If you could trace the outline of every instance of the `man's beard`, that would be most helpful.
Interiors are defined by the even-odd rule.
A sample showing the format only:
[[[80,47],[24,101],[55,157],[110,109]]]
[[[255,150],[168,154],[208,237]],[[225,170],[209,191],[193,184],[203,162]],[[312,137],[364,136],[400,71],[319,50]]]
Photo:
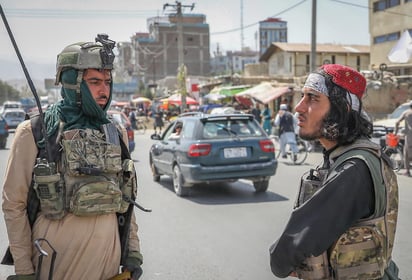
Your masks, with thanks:
[[[304,140],[309,141],[316,140],[322,137],[332,141],[336,140],[338,138],[339,134],[338,124],[337,123],[332,121],[328,116],[329,114],[325,116],[315,124],[316,128],[316,129],[309,133],[303,133],[300,129],[299,134],[300,138]]]
[[[323,120],[321,121],[320,121],[316,124],[319,128],[310,133],[302,133],[301,129],[299,132],[299,137],[304,140],[309,141],[315,140],[320,138],[322,135],[321,131],[322,131],[323,124]]]

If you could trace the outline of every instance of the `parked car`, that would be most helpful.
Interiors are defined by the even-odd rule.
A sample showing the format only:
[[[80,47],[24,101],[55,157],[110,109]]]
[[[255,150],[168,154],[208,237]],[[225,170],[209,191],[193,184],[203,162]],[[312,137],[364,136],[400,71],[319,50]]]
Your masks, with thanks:
[[[4,109],[3,113],[2,114],[3,117],[6,121],[9,128],[10,129],[14,129],[22,122],[26,119],[26,113],[23,109],[17,108],[12,108],[8,109]]]
[[[107,113],[112,120],[124,128],[125,128],[127,133],[129,145],[129,152],[131,153],[134,151],[135,147],[134,132],[131,126],[131,124],[128,118],[123,112],[114,110],[109,110]]]
[[[150,137],[157,142],[150,147],[150,163],[154,182],[159,182],[162,174],[172,177],[174,190],[178,196],[186,196],[191,186],[202,183],[231,182],[241,179],[246,179],[252,181],[256,192],[265,192],[268,188],[270,177],[276,173],[277,165],[274,150],[274,144],[256,121],[252,115],[246,114],[220,114],[212,115],[198,112],[183,114],[170,123],[162,135],[154,134]],[[175,131],[176,125],[182,125],[182,130],[179,137],[170,137]]]
[[[9,109],[23,109],[23,106],[21,102],[19,101],[5,101],[3,104],[3,108],[4,110]]]
[[[1,115],[0,118],[0,149],[5,149],[7,143],[7,139],[9,134],[7,122],[5,120]]]
[[[402,114],[405,111],[410,108],[410,104],[412,101],[408,101],[408,102],[402,104],[397,107],[392,113],[388,114],[387,118],[377,120],[373,122],[373,137],[375,141],[381,143],[381,145],[385,145],[385,137],[387,133],[392,133],[394,130],[396,122]],[[402,137],[403,139],[404,129],[404,123],[403,121],[399,124],[399,128],[398,130]]]

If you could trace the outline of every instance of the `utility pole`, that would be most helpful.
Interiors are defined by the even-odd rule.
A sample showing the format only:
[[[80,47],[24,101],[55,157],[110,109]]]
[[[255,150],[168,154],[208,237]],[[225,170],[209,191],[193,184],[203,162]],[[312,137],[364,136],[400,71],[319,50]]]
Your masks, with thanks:
[[[169,4],[167,3],[163,5],[163,9],[164,11],[167,7],[171,7],[176,10],[177,29],[178,37],[178,67],[177,71],[179,77],[184,70],[184,55],[183,32],[183,28],[182,24],[183,20],[182,9],[187,7],[191,8],[191,12],[194,8],[195,4],[189,5],[182,5],[181,2],[177,1],[176,0],[175,4]],[[181,112],[183,113],[186,108],[186,96],[187,94],[186,90],[182,90],[181,95]],[[181,87],[184,89],[187,87]]]
[[[244,44],[244,32],[243,15],[243,0],[240,0],[240,12],[241,34],[241,51],[243,51],[245,47]]]
[[[316,68],[316,21],[317,13],[316,9],[317,5],[317,0],[312,0],[312,24],[311,29],[312,27],[311,34],[311,46],[310,65],[310,72],[313,72]]]

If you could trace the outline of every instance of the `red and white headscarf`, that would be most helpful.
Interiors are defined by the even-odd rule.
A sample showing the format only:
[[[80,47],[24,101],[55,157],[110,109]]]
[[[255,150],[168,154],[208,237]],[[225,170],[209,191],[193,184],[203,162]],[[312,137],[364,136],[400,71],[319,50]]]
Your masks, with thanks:
[[[332,82],[346,90],[348,93],[347,97],[348,101],[351,106],[352,110],[359,111],[360,107],[360,100],[363,96],[366,89],[366,79],[362,74],[355,70],[349,67],[343,65],[335,64],[326,64],[321,67],[324,71],[332,77]],[[305,83],[304,88],[309,88],[316,91],[321,93],[329,97],[328,89],[327,89],[325,81],[325,77],[318,73],[310,73]],[[365,112],[363,110],[359,113],[368,118]]]

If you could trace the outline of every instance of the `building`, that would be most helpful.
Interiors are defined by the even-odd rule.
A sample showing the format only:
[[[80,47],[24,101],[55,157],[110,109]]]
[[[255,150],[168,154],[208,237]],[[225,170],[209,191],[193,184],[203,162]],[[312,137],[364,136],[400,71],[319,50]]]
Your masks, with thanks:
[[[255,64],[259,62],[259,52],[253,51],[248,48],[244,48],[244,50],[240,51],[227,51],[225,55],[219,51],[215,52],[213,58],[211,58],[211,74],[216,75],[228,75],[226,74],[232,75],[236,73],[243,73],[246,65],[251,64]]]
[[[283,21],[278,18],[267,18],[267,19],[259,22],[259,54],[261,55],[270,47],[273,42],[287,42],[287,22]]]
[[[147,19],[148,33],[136,33],[132,38],[132,43],[134,54],[134,72],[146,83],[153,83],[168,76],[176,76],[179,64],[178,33],[178,18],[175,14],[164,17],[155,17]],[[209,26],[206,22],[206,16],[202,14],[182,14],[181,18],[183,38],[183,59],[187,69],[187,76],[206,76],[210,75],[210,39]]]
[[[310,72],[310,61],[311,45],[302,43],[273,43],[260,58],[259,62],[267,62],[268,66],[268,76],[288,77],[291,78],[305,76]],[[347,45],[325,44],[316,44],[316,67],[326,64],[332,63],[343,64],[358,70],[368,69],[370,63],[369,52],[369,46],[361,45]]]
[[[245,48],[244,50],[240,51],[229,51],[226,53],[228,65],[231,74],[237,73],[241,73],[245,70],[245,65],[250,64],[254,64],[259,62],[259,56],[258,52]]]
[[[370,49],[370,57],[371,69],[378,71],[381,64],[387,64],[387,70],[392,72],[396,75],[412,75],[412,57],[407,63],[392,63],[387,57],[391,50],[396,44],[400,38],[403,32],[407,30],[412,36],[412,21],[411,17],[412,13],[412,0],[394,0],[390,1],[384,0],[369,0],[369,6],[370,10],[369,15],[369,22],[370,40],[371,44]]]

